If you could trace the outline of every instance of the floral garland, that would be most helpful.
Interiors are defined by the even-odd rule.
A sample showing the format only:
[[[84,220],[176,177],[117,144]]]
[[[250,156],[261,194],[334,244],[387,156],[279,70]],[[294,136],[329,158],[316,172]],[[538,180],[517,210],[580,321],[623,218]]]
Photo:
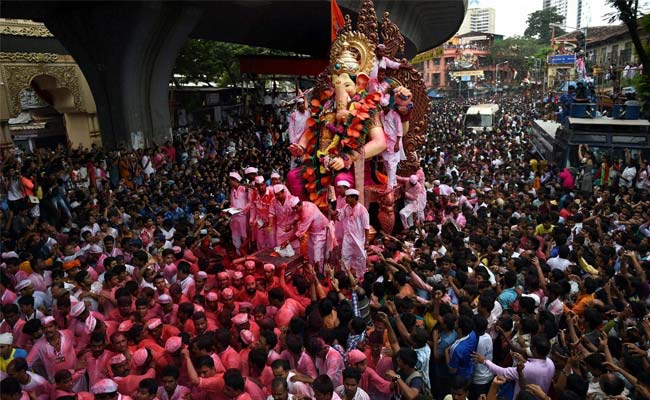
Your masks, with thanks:
[[[375,118],[375,113],[380,109],[379,102],[382,94],[376,92],[369,95],[364,91],[354,96],[348,106],[349,115],[343,124],[332,123],[327,121],[325,116],[330,112],[326,111],[332,106],[331,98],[333,93],[330,89],[322,93],[319,99],[312,99],[310,104],[312,116],[307,121],[307,129],[305,133],[308,144],[303,157],[302,177],[305,181],[305,189],[308,195],[308,199],[321,208],[327,208],[327,188],[333,181],[333,176],[335,172],[327,168],[326,164],[331,158],[339,156],[346,159],[365,144],[369,128],[368,122]],[[321,132],[324,127],[334,134],[332,141],[326,150],[321,152],[318,148]]]

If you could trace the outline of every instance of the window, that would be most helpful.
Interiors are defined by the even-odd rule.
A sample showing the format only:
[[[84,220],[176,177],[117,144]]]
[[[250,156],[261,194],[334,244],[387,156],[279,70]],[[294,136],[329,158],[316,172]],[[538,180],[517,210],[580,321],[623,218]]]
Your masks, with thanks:
[[[436,65],[440,65],[440,58],[434,58],[433,60],[433,64]]]
[[[439,86],[440,84],[440,73],[436,73],[432,74],[432,86]]]

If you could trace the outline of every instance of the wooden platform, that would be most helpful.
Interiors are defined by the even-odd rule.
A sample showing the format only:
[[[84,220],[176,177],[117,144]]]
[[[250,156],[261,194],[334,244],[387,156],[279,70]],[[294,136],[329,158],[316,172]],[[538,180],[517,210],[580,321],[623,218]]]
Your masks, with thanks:
[[[275,265],[276,269],[277,270],[281,264],[286,263],[287,265],[286,273],[293,273],[297,269],[303,265],[303,256],[298,253],[292,257],[283,257],[270,255],[275,250],[271,249],[264,250],[258,251],[248,256],[249,259],[253,259],[255,261],[258,272],[263,272],[263,265],[269,263]]]

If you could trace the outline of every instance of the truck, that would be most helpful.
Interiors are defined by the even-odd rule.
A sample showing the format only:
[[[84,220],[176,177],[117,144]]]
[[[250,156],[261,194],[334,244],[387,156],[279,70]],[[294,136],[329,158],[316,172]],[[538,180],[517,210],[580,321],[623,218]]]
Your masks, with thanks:
[[[469,106],[465,114],[463,124],[466,129],[471,129],[479,132],[484,130],[488,131],[492,131],[499,118],[499,106],[496,104],[479,104],[475,105]]]
[[[629,149],[632,157],[650,158],[650,121],[642,119],[616,119],[607,117],[589,118],[569,116],[563,125],[552,121],[535,120],[531,139],[535,152],[542,158],[559,167],[577,168],[580,164],[578,157],[578,145],[589,145],[589,150],[600,160],[605,154],[612,160],[625,159],[625,149]]]

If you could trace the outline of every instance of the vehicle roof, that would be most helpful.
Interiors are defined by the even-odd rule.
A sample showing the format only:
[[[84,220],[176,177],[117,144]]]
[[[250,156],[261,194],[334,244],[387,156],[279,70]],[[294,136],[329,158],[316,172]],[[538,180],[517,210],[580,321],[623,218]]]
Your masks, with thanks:
[[[568,120],[571,125],[602,125],[625,126],[650,126],[650,121],[642,119],[630,120],[621,119],[605,118],[583,118],[569,117]]]
[[[477,104],[479,105],[474,105],[470,106],[467,110],[467,114],[474,114],[474,113],[478,114],[482,112],[495,112],[499,110],[499,106],[496,104]]]

